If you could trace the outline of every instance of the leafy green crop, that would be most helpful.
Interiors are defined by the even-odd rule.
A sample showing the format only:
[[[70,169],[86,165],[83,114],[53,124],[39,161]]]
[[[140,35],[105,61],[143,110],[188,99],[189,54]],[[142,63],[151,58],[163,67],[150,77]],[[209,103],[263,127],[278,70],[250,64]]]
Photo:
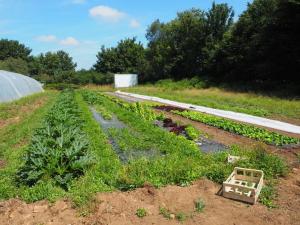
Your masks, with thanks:
[[[230,120],[198,112],[190,111],[185,111],[179,112],[181,111],[171,111],[174,113],[181,116],[213,126],[227,131],[264,142],[268,144],[271,144],[279,146],[290,144],[299,144],[300,140],[296,138],[290,137],[266,130],[266,129],[255,127],[255,126],[238,123]]]
[[[200,134],[199,130],[198,130],[191,125],[188,125],[185,129],[186,134],[189,139],[192,140],[197,140],[199,138]]]
[[[134,103],[128,103],[121,100],[112,96],[105,95],[101,93],[96,93],[92,91],[88,91],[86,90],[81,93],[83,97],[86,102],[92,105],[101,104],[99,105],[103,104],[103,99],[100,97],[104,97],[116,103],[123,108],[124,108],[138,115],[144,120],[149,121],[153,121],[157,119],[161,119],[163,118],[162,114],[158,114],[154,112],[151,108],[151,105],[148,103],[142,103],[138,102]]]
[[[82,132],[81,127],[82,122],[79,115],[80,113],[74,99],[74,93],[70,91],[61,93],[56,103],[47,115],[43,125],[41,128],[37,129],[28,148],[24,159],[25,163],[20,168],[16,175],[16,179],[18,183],[31,186],[35,184],[40,180],[44,180],[53,179],[60,186],[67,189],[70,182],[75,178],[83,174],[85,169],[93,163],[92,157],[87,152],[89,143],[88,143],[86,135]]]

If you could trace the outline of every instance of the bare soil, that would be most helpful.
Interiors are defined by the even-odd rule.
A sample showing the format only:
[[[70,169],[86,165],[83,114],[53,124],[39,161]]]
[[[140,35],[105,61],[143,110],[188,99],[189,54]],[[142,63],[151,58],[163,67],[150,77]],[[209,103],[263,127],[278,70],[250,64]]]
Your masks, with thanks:
[[[44,201],[28,204],[16,199],[10,200],[0,203],[0,225],[35,225],[39,224],[50,225],[82,224],[95,225],[145,225],[164,224],[168,225],[185,224],[190,225],[194,224],[209,225],[235,225],[264,225],[268,224],[277,225],[299,225],[300,217],[300,169],[295,169],[287,178],[279,180],[277,209],[268,209],[259,203],[254,206],[224,198],[217,194],[221,186],[205,179],[198,180],[188,187],[168,186],[160,189],[156,189],[148,185],[130,192],[124,192],[100,193],[95,197],[93,212],[85,217],[80,216],[78,212],[72,208],[70,202],[63,200],[57,202],[53,204]],[[159,209],[160,207],[164,207],[174,214],[183,213],[186,217],[184,221],[180,222],[176,219],[168,219],[161,215]],[[202,199],[206,205],[202,213],[195,212],[195,200]],[[138,208],[146,208],[147,214],[144,218],[140,218],[135,215]]]
[[[0,160],[0,169],[5,167],[6,163],[6,161],[1,159]]]

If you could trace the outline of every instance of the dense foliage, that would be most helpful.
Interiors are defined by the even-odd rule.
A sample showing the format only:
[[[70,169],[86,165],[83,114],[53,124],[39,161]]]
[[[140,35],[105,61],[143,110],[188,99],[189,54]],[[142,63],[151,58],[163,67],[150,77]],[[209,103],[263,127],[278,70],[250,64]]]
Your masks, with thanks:
[[[9,58],[17,58],[22,59],[26,61],[30,59],[30,54],[32,50],[24,45],[25,44],[22,44],[17,41],[4,39],[0,39],[0,60],[5,60]]]
[[[102,46],[101,50],[97,55],[97,61],[94,67],[95,71],[102,73],[136,73],[140,74],[143,70],[145,63],[145,53],[143,45],[140,42],[136,43],[136,38],[131,38],[133,39],[128,38],[120,41],[116,47],[106,48]]]
[[[47,115],[44,122],[43,126],[36,131],[29,146],[24,159],[25,163],[20,168],[17,174],[17,181],[21,184],[25,184],[31,186],[37,183],[38,181],[52,179],[60,186],[64,188],[68,188],[71,181],[75,178],[83,174],[85,169],[89,167],[93,162],[91,157],[87,152],[88,146],[89,144],[86,136],[82,130],[82,120],[80,119],[78,106],[74,101],[74,92],[65,92],[61,94],[56,103]]]
[[[237,22],[224,37],[217,50],[211,66],[211,71],[214,75],[216,80],[235,82],[250,82],[274,89],[273,84],[279,81],[281,85],[288,83],[292,84],[295,82],[299,85],[299,79],[295,79],[299,70],[300,50],[298,42],[300,37],[297,31],[300,25],[300,5],[299,1],[289,0],[255,0],[249,5],[247,10],[242,14]]]
[[[280,146],[284,145],[293,144],[300,144],[300,139],[290,137],[266,130],[267,129],[260,128],[250,125],[239,123],[234,121],[219,117],[198,112],[192,111],[171,111],[174,113],[190,119],[204,123],[224,130],[244,136],[264,142],[268,144],[272,144]]]
[[[175,19],[165,23],[155,20],[148,28],[146,35],[148,43],[144,50],[141,45],[137,54],[133,46],[126,45],[126,54],[117,53],[120,45],[130,40],[121,41],[117,48],[105,49],[104,46],[98,56],[97,70],[105,73],[110,72],[134,72],[140,74],[140,81],[157,81],[163,79],[170,79],[177,80],[195,77],[207,80],[214,85],[225,84],[232,87],[266,90],[274,90],[278,84],[289,86],[288,92],[296,94],[299,90],[299,79],[295,79],[299,70],[299,48],[298,41],[300,37],[298,30],[300,18],[300,2],[292,0],[254,0],[241,15],[237,22],[233,23],[233,9],[226,4],[217,4],[213,3],[211,8],[207,12],[195,8],[178,13]],[[137,62],[136,56],[140,57],[138,68],[132,69]]]

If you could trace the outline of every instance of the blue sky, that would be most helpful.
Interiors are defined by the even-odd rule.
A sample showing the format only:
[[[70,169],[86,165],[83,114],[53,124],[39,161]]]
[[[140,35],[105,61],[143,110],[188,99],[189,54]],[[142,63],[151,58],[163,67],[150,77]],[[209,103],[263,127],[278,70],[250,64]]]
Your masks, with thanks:
[[[135,37],[146,45],[145,32],[148,25],[157,18],[164,22],[173,19],[178,11],[182,11],[193,7],[207,10],[212,4],[213,0],[107,0],[0,0],[0,39],[5,38],[17,40],[32,48],[34,56],[42,52],[64,50],[71,54],[74,60],[78,65],[77,69],[84,68],[89,68],[96,62],[96,54],[100,49],[101,45],[108,47],[115,46],[119,40],[128,37]],[[216,0],[215,3],[227,3],[234,8],[236,18],[247,7],[247,3],[253,0]]]

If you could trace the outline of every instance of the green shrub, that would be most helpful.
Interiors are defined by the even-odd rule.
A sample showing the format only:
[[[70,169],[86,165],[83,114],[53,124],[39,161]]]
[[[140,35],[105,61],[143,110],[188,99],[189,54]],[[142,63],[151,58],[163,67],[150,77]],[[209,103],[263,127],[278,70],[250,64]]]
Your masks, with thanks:
[[[45,89],[55,90],[59,90],[74,89],[78,89],[79,87],[78,85],[66,83],[49,83],[45,85],[44,86]]]
[[[171,79],[165,79],[157,81],[155,85],[158,87],[166,89],[177,90],[181,90],[191,88],[199,88],[197,89],[207,88],[209,87],[208,82],[203,79],[202,79],[199,77],[194,77],[190,79],[183,79],[178,81],[174,81]]]

